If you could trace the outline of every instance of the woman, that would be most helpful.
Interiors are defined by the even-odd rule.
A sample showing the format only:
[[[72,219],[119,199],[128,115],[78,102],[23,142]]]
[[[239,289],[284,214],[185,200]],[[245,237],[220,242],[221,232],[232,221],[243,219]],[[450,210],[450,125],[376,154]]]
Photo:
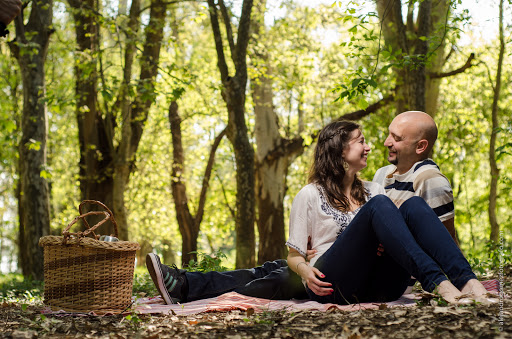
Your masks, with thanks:
[[[477,279],[466,260],[442,223],[422,198],[416,197],[409,199],[398,209],[386,195],[383,187],[376,183],[361,181],[356,174],[367,166],[367,157],[370,150],[358,125],[352,122],[338,121],[326,126],[321,132],[315,149],[314,160],[308,184],[295,196],[290,217],[290,236],[287,244],[289,248],[288,266],[301,276],[311,299],[319,302],[345,304],[361,302],[382,302],[395,300],[400,297],[406,288],[411,275],[417,278],[427,292],[436,289],[444,299],[451,303],[472,303],[471,299],[461,299],[463,294],[471,292],[474,298],[483,300],[487,292]],[[311,236],[311,246],[319,252],[309,263],[305,260],[308,240]]]

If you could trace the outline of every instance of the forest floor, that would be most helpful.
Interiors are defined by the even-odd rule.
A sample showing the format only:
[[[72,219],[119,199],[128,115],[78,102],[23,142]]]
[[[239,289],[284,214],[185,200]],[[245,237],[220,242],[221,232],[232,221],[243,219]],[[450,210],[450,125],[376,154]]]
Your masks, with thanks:
[[[287,311],[277,311],[256,313],[252,310],[208,313],[187,316],[131,314],[127,316],[80,317],[41,315],[41,303],[22,304],[6,301],[0,304],[0,338],[164,338],[168,337],[191,338],[317,338],[325,337],[338,338],[512,338],[512,266],[506,266],[501,280],[504,284],[504,291],[509,296],[492,305],[477,304],[466,306],[443,306],[441,301],[435,299],[423,300],[417,306],[385,308],[377,310],[366,310],[349,312],[336,310],[326,312],[310,311],[291,312]],[[485,279],[498,279],[498,276],[486,276]]]

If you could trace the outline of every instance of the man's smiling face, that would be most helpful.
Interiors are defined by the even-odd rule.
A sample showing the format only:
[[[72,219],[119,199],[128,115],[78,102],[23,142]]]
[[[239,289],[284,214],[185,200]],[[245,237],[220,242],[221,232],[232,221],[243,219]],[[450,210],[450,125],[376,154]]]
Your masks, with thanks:
[[[414,132],[415,130],[414,126],[411,121],[404,116],[397,116],[392,122],[389,127],[389,134],[384,143],[384,145],[389,149],[388,157],[388,161],[397,166],[398,173],[404,173],[410,169],[417,160],[418,156],[416,152],[417,136]]]

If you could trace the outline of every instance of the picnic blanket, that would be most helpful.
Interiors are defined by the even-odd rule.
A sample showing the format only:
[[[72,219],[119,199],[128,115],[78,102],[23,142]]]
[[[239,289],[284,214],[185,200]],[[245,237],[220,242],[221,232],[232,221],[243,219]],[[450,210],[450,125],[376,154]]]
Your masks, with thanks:
[[[406,294],[396,301],[384,303],[364,303],[347,305],[327,304],[323,304],[309,300],[273,300],[250,297],[233,292],[229,292],[217,297],[179,304],[166,305],[160,296],[152,298],[142,298],[135,301],[134,306],[136,312],[156,314],[188,315],[206,312],[217,312],[235,310],[240,310],[245,311],[252,309],[257,312],[280,310],[286,309],[290,311],[311,310],[326,311],[332,309],[337,309],[347,311],[355,311],[363,309],[378,309],[383,307],[412,306],[416,305],[416,300],[421,299],[420,294]],[[481,282],[489,292],[495,293],[499,293],[499,280],[489,280]]]
[[[234,292],[229,292],[217,297],[199,300],[191,302],[166,305],[160,296],[149,298],[134,298],[131,307],[129,307],[121,314],[128,314],[134,311],[143,314],[169,314],[186,316],[206,312],[223,312],[235,310],[247,311],[251,309],[255,312],[282,310],[292,311],[307,310],[327,311],[331,309],[335,309],[347,311],[355,311],[365,309],[375,309],[402,306],[408,307],[416,305],[416,301],[421,299],[421,294],[407,294],[395,301],[384,303],[363,303],[347,305],[327,304],[323,304],[309,300],[273,300],[251,297]],[[82,316],[113,315],[109,312],[98,313],[90,312],[86,313],[68,312],[61,310],[53,310],[48,306],[41,308],[41,313],[59,316]],[[485,288],[490,292],[496,294],[500,292],[499,280],[481,281]]]

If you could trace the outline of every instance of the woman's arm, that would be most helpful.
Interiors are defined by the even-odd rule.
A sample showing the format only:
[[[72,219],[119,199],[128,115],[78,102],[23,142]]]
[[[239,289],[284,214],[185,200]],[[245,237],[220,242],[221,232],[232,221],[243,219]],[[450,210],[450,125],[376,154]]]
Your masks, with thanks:
[[[323,296],[332,294],[333,291],[331,287],[332,285],[331,283],[325,282],[318,279],[317,276],[323,278],[325,277],[317,268],[310,266],[308,262],[304,258],[298,251],[292,248],[289,248],[289,253],[287,258],[288,266],[305,280],[307,285],[316,295]]]

